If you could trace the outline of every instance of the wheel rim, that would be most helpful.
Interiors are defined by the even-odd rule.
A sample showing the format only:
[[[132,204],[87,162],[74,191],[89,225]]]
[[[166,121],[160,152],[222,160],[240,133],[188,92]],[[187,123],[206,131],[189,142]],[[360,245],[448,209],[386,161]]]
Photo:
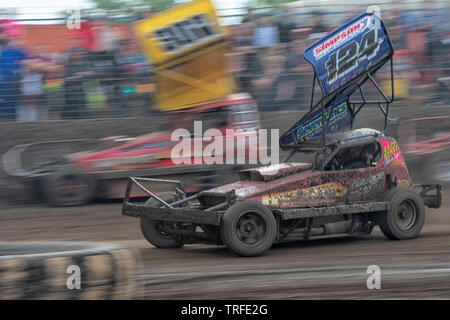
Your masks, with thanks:
[[[82,181],[84,180],[76,175],[64,175],[57,180],[56,185],[54,192],[61,197],[69,199],[76,198],[80,193],[83,189],[87,187],[87,184]]]
[[[395,214],[395,221],[398,227],[402,229],[403,230],[408,230],[412,228],[414,226],[417,219],[417,208],[413,201],[409,200],[404,200],[398,207]]]
[[[175,236],[171,233],[168,233],[171,232],[176,232],[177,229],[184,229],[183,224],[164,221],[160,221],[148,220],[148,224],[149,223],[153,224],[154,229],[159,236],[168,240],[175,240]],[[155,202],[154,204],[150,204],[147,206],[154,207],[158,207],[162,208],[164,206],[160,203],[156,201],[158,200],[154,200]],[[170,203],[179,200],[173,198],[167,199],[163,198],[163,200],[170,204]],[[184,204],[180,204],[175,206],[176,207],[182,207],[186,206],[185,202]],[[190,226],[194,227],[194,225]],[[166,230],[170,231],[168,232],[166,231]]]
[[[156,222],[154,223],[155,229],[159,235],[163,237],[168,239],[172,239],[172,236],[168,233],[164,231],[164,227],[169,228],[174,226],[167,225],[169,224],[162,222]]]
[[[265,237],[267,230],[267,224],[265,220],[259,214],[252,212],[246,213],[240,216],[235,226],[235,232],[238,239],[243,243],[247,245],[255,245],[259,243]]]

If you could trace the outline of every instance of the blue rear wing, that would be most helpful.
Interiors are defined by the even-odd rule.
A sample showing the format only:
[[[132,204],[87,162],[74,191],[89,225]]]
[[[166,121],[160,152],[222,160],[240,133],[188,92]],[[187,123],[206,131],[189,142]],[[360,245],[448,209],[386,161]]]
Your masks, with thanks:
[[[372,13],[365,13],[358,16],[305,49],[304,57],[313,66],[314,74],[310,111],[280,138],[280,146],[282,150],[305,150],[311,147],[324,146],[327,136],[336,133],[352,129],[356,115],[365,104],[377,104],[386,118],[384,132],[387,128],[388,108],[394,97],[392,58],[394,49],[386,28],[382,20]],[[388,98],[373,77],[374,73],[389,61],[391,62],[391,98]],[[384,100],[368,101],[361,86],[369,79]],[[319,85],[322,95],[321,101],[314,104],[314,93],[316,81]],[[358,101],[352,101],[352,95],[357,92],[362,96]]]
[[[369,13],[364,13],[332,32],[322,39],[305,49],[304,56],[307,61],[312,65],[325,96],[327,96],[339,89],[344,87],[361,75],[378,65],[382,65],[392,57],[394,50],[390,39],[384,24],[376,15]]]

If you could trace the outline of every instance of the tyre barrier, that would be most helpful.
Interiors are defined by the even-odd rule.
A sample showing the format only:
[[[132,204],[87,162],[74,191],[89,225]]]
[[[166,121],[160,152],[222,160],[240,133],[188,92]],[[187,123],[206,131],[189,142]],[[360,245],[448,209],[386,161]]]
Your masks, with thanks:
[[[100,299],[131,299],[138,298],[140,290],[137,285],[136,276],[141,264],[139,255],[137,251],[126,249],[114,244],[86,242],[0,242],[0,299],[79,299],[83,300]]]

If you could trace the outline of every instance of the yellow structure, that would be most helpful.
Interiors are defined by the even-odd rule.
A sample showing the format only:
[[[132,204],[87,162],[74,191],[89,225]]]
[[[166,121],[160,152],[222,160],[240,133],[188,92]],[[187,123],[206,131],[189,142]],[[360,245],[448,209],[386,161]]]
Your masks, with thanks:
[[[149,59],[155,67],[156,79],[156,96],[157,108],[163,111],[172,111],[208,103],[215,102],[236,91],[235,83],[227,71],[225,54],[227,45],[224,38],[224,32],[220,27],[213,7],[210,0],[197,0],[171,9],[136,23],[133,28],[140,44]]]
[[[405,99],[410,97],[410,86],[409,79],[406,77],[402,76],[398,76],[396,75],[394,79],[394,90],[396,99]],[[390,78],[382,81],[382,89],[386,92],[391,92],[391,82]]]

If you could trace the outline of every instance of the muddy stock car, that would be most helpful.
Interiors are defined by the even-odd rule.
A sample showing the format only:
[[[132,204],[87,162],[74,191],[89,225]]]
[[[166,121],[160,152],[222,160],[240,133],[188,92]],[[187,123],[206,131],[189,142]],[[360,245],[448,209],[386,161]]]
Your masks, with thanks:
[[[172,248],[191,243],[202,243],[223,245],[240,256],[255,256],[263,254],[275,243],[304,240],[332,235],[370,235],[375,225],[379,226],[386,237],[392,240],[410,239],[418,236],[424,224],[425,206],[437,209],[441,204],[441,185],[413,185],[398,142],[383,133],[387,130],[389,105],[394,100],[394,89],[392,85],[390,99],[383,91],[374,78],[374,73],[389,61],[393,81],[393,47],[383,21],[373,13],[363,13],[304,50],[304,57],[314,68],[314,76],[310,111],[280,138],[280,148],[291,153],[284,163],[239,171],[239,181],[187,196],[181,181],[163,181],[173,184],[173,193],[156,195],[149,186],[161,183],[152,179],[130,177],[122,210],[123,215],[140,218],[141,230],[145,238],[157,248]],[[384,127],[382,131],[367,128],[353,129],[357,114],[366,105],[378,106],[384,117]],[[129,195],[134,186],[148,194],[150,198],[144,205],[131,203]],[[297,153],[313,154],[313,163],[288,162]],[[380,95],[380,100],[367,100],[363,83],[372,84],[372,89]],[[314,88],[318,82],[322,99],[314,103]]]

